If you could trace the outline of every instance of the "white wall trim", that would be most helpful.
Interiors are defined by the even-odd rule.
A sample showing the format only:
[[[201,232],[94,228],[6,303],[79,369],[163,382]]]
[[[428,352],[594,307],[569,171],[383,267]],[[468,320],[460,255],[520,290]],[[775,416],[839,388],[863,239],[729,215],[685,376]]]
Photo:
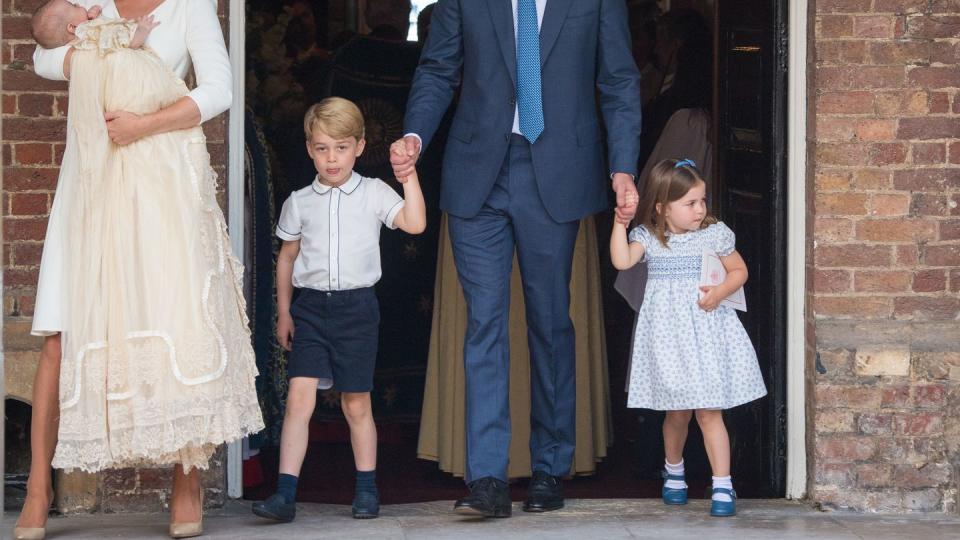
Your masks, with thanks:
[[[806,443],[805,368],[805,295],[806,191],[807,51],[808,29],[807,20],[808,0],[791,0],[788,5],[789,40],[788,45],[788,126],[787,203],[787,331],[786,342],[787,364],[787,449],[786,498],[799,499],[806,495],[807,478]]]
[[[229,112],[228,141],[228,228],[232,249],[239,260],[244,261],[244,148],[245,66],[245,0],[229,0],[229,53],[233,78],[232,94],[233,102]],[[227,497],[240,498],[243,490],[242,475],[242,441],[235,441],[227,445]]]

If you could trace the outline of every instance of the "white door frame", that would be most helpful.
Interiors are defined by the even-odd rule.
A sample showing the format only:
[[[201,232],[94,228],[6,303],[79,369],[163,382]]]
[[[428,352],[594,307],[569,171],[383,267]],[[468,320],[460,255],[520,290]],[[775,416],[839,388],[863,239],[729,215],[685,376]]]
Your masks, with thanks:
[[[240,261],[244,261],[244,197],[245,193],[244,174],[245,148],[244,144],[245,80],[245,0],[229,0],[229,53],[233,78],[232,92],[233,100],[229,113],[228,142],[228,229],[234,254]],[[227,445],[227,496],[231,498],[241,498],[243,489],[242,474],[242,441],[235,441]]]
[[[806,208],[806,154],[807,90],[808,0],[788,0],[788,81],[787,156],[787,330],[786,343],[787,365],[787,447],[786,498],[799,499],[806,495],[807,475],[806,448],[805,358],[805,307],[806,284],[805,280]]]
[[[786,498],[801,499],[806,495],[807,478],[805,418],[805,316],[804,307],[805,293],[806,194],[807,48],[808,31],[807,18],[808,0],[789,0],[788,89],[787,242],[787,449]],[[243,0],[230,0],[229,31],[230,55],[233,74],[233,104],[229,115],[228,210],[231,244],[237,257],[243,260],[244,244],[244,154],[245,58],[245,6]],[[242,497],[242,454],[240,441],[228,445],[227,460],[227,495],[232,498]]]

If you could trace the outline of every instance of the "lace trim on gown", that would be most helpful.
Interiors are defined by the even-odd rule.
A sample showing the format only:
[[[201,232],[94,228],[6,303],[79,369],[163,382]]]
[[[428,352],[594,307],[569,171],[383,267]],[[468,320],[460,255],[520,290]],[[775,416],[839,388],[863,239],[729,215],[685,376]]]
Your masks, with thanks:
[[[128,47],[137,26],[137,22],[120,19],[113,19],[101,17],[76,26],[75,34],[76,38],[70,45],[78,50],[96,50],[102,56],[114,51]]]
[[[261,431],[263,423],[254,386],[257,373],[242,288],[243,265],[232,254],[223,214],[216,200],[216,174],[211,166],[201,127],[151,136],[121,148],[106,143],[101,110],[156,111],[187,94],[187,87],[151,50],[107,55],[125,48],[136,24],[129,21],[94,20],[78,28],[78,50],[74,56],[68,116],[77,134],[77,174],[65,178],[73,195],[64,202],[65,219],[72,224],[65,243],[64,267],[71,269],[66,297],[60,394],[62,420],[53,467],[95,472],[106,468],[182,464],[185,469],[204,468],[218,445]]]

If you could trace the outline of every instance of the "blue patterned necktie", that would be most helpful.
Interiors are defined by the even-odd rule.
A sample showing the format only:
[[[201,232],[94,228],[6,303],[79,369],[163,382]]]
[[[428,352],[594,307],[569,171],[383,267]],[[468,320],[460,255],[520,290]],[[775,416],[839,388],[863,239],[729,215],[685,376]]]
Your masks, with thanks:
[[[517,0],[517,36],[516,40],[517,68],[517,98],[520,132],[532,145],[544,130],[544,123],[541,88],[540,51],[538,20],[535,0]]]

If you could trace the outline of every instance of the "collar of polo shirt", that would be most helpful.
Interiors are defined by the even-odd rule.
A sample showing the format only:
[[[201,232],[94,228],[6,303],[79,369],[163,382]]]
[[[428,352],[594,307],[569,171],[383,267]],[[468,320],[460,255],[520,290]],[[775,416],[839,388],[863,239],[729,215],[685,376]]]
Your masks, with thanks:
[[[349,180],[336,189],[338,189],[349,196],[359,185],[361,181],[360,175],[355,171],[353,171]],[[314,191],[319,194],[323,195],[330,191],[332,187],[324,184],[319,181],[319,175],[316,175],[312,184]]]

